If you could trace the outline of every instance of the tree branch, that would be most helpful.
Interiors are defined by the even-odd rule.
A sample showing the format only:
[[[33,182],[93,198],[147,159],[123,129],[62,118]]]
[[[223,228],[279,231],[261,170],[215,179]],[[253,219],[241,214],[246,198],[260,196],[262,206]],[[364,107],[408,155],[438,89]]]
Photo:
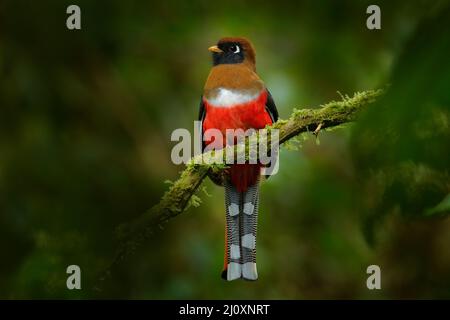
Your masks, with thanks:
[[[159,203],[130,223],[119,226],[117,232],[120,244],[112,263],[102,274],[99,281],[103,282],[109,275],[113,267],[131,253],[145,240],[171,219],[184,212],[191,198],[211,170],[222,170],[212,165],[190,163],[161,199]],[[359,112],[383,94],[383,90],[371,90],[354,94],[354,97],[342,96],[342,101],[332,101],[316,109],[310,109],[294,110],[292,114],[288,120],[280,120],[270,127],[279,130],[279,140],[281,144],[298,135],[311,129],[316,134],[321,130],[355,120]],[[95,289],[99,289],[98,283]]]

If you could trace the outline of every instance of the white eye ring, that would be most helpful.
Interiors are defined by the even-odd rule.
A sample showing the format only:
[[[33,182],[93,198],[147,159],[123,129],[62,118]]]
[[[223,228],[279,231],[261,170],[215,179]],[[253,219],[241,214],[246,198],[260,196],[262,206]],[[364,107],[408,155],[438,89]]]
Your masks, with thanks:
[[[236,48],[235,52],[234,50],[233,53],[239,53],[240,51],[240,47],[237,45],[235,46]]]

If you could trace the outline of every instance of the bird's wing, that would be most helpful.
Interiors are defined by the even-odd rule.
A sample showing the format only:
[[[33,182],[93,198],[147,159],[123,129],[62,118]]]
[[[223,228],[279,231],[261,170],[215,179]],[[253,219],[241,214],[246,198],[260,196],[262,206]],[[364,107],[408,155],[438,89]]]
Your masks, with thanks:
[[[199,108],[199,112],[198,121],[200,121],[200,137],[201,141],[202,151],[203,152],[205,145],[203,139],[203,122],[206,116],[206,111],[203,100],[203,94],[200,99]]]
[[[205,143],[203,139],[203,123],[205,119],[206,115],[206,110],[203,99],[203,96],[201,96],[199,106],[199,110],[198,121],[200,122],[200,126],[199,130],[200,134],[200,141],[202,150],[200,151],[203,153],[205,149]],[[216,173],[212,171],[210,171],[208,175],[211,180],[216,184],[220,186],[223,186],[223,176],[222,172]]]
[[[278,119],[278,112],[275,103],[271,94],[269,90],[267,88],[267,94],[266,109],[269,114],[271,118],[273,123],[275,123]]]
[[[268,94],[267,97],[266,105],[266,109],[270,116],[272,120],[272,123],[275,123],[278,119],[278,112],[275,103],[271,94],[268,89],[266,89]],[[267,179],[271,176],[269,175],[265,175],[266,179]]]

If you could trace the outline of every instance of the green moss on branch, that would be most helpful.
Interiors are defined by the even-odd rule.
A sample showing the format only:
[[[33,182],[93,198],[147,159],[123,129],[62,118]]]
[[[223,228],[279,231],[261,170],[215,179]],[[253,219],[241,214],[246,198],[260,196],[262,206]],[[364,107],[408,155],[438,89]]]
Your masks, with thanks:
[[[184,212],[192,197],[208,174],[210,170],[219,171],[224,169],[224,165],[205,164],[197,159],[192,160],[174,183],[170,187],[162,197],[159,203],[154,206],[135,220],[119,227],[117,232],[120,242],[115,258],[109,268],[103,272],[100,281],[106,279],[112,268],[134,250],[147,238],[160,229],[171,219]],[[321,129],[338,126],[355,120],[359,112],[383,94],[383,90],[371,90],[354,94],[354,97],[342,96],[342,101],[333,101],[314,109],[295,109],[288,120],[280,120],[269,128],[279,129],[279,139],[281,144],[302,133],[308,131],[312,132],[320,126]],[[201,155],[204,159],[212,157],[211,152]]]

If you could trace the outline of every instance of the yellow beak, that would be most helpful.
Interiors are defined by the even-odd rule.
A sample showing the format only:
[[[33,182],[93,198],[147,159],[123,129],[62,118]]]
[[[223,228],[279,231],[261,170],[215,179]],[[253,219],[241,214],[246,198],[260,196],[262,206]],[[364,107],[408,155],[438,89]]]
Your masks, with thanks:
[[[212,46],[207,49],[211,52],[220,53],[221,53],[224,51],[222,50],[216,46]]]

